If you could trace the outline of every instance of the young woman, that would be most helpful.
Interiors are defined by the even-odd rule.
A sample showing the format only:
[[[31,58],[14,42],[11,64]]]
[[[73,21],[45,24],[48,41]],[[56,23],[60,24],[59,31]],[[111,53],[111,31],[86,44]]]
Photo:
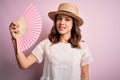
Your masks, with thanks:
[[[83,20],[78,16],[78,8],[74,5],[67,3],[63,3],[59,5],[58,10],[58,11],[49,12],[48,15],[54,22],[54,24],[48,37],[48,38],[40,42],[31,53],[27,56],[23,55],[25,54],[19,50],[19,47],[17,47],[18,34],[20,33],[19,28],[19,24],[16,22],[12,22],[10,26],[10,30],[14,47],[16,55],[16,58],[20,67],[20,68],[25,69],[27,68],[36,62],[40,63],[43,61],[44,61],[44,65],[42,77],[41,76],[40,80],[89,80],[88,67],[89,69],[89,63],[93,61],[92,55],[91,55],[89,50],[86,44],[84,44],[86,43],[81,41],[81,36],[80,29],[79,27],[83,24]]]

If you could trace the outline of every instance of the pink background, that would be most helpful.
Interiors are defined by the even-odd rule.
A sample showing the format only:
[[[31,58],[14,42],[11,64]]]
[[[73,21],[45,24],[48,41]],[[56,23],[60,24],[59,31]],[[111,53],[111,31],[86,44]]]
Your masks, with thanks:
[[[9,31],[9,27],[8,27],[11,21],[16,20],[17,20],[31,2],[37,6],[37,7],[40,11],[42,17],[43,23],[43,27],[42,32],[39,39],[34,46],[25,52],[26,56],[28,51],[29,53],[37,44],[39,42],[43,39],[46,38],[50,30],[52,25],[52,21],[47,16],[49,11],[51,11],[56,10],[58,5],[62,2],[69,2],[78,6],[80,10],[79,15],[84,19],[85,23],[82,27],[81,29],[82,29],[83,38],[88,44],[95,59],[95,61],[94,62],[90,64],[90,80],[120,80],[120,61],[119,63],[120,55],[120,21],[120,0],[0,0],[0,80],[39,80],[41,74],[42,68],[42,64],[38,64],[36,63],[29,68],[25,70],[21,70],[18,66],[16,61],[14,52]]]

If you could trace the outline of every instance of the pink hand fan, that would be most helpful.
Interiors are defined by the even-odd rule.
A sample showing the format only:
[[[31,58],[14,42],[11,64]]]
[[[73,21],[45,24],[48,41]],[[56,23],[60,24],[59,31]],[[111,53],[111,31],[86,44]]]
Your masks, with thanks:
[[[17,36],[19,37],[18,42],[18,46],[20,50],[20,51],[24,51],[31,47],[37,40],[39,38],[41,31],[42,27],[42,23],[40,14],[37,8],[31,3],[25,11],[18,21],[20,28],[19,27],[20,31],[20,34]]]

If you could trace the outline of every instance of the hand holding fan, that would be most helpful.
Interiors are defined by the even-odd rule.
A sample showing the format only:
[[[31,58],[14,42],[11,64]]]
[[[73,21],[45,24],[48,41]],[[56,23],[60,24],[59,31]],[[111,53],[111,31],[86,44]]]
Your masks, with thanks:
[[[42,23],[40,14],[36,7],[31,3],[25,11],[18,21],[20,28],[20,34],[18,35],[19,37],[18,42],[18,46],[20,50],[20,51],[24,51],[31,47],[37,40],[38,39],[41,32],[42,27]]]

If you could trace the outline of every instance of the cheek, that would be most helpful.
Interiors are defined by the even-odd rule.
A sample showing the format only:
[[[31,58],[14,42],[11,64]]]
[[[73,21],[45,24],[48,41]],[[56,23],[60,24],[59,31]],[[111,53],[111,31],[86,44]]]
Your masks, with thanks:
[[[59,22],[57,20],[55,24],[56,24],[57,27],[59,24]]]
[[[73,23],[69,23],[68,25],[70,30],[72,29],[73,25]]]
[[[72,30],[72,26],[68,28],[70,29],[69,30],[71,31]]]
[[[58,23],[56,21],[56,29],[58,29]]]

